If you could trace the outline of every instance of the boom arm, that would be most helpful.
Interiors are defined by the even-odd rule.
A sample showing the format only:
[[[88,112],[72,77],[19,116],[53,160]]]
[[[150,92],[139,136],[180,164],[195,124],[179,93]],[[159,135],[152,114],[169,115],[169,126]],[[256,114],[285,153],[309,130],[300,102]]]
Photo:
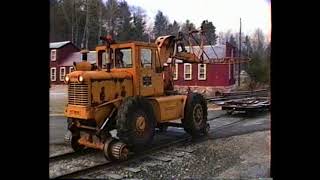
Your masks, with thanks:
[[[184,48],[184,46],[181,41],[181,37],[176,38],[175,36],[169,35],[167,36],[161,36],[157,38],[155,43],[156,43],[158,50],[159,53],[161,66],[167,63],[168,59],[171,58],[170,66],[169,66],[167,71],[165,71],[164,76],[164,88],[166,92],[174,90],[173,74],[173,70],[175,66],[175,59],[178,59],[188,63],[196,63],[201,62],[200,60],[195,54],[187,52]],[[182,52],[178,52],[178,45],[182,45]]]
[[[156,43],[160,57],[160,61],[162,65],[165,63],[167,63],[168,58],[177,59],[179,59],[187,63],[197,63],[201,62],[200,60],[195,54],[187,52],[178,52],[178,41],[179,41],[175,36],[171,35],[166,35],[168,36],[161,36],[157,38],[155,43]]]

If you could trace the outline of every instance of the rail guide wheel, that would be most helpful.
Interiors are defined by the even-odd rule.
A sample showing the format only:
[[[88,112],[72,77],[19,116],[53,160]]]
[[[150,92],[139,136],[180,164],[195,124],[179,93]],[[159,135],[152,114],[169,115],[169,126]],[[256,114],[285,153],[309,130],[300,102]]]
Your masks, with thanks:
[[[123,161],[128,159],[128,156],[129,152],[128,148],[126,144],[122,142],[117,140],[117,139],[116,139],[111,138],[107,139],[104,145],[104,150],[103,148],[105,158],[109,161],[114,161],[119,160]]]
[[[70,143],[72,148],[75,152],[79,152],[83,151],[86,147],[80,144],[79,144],[78,140],[80,139],[80,134],[78,133],[72,133],[71,136]]]
[[[128,155],[129,151],[126,144],[123,143],[119,141],[115,143],[114,143],[111,148],[112,152],[112,155],[115,159],[120,160],[126,160],[128,159]]]

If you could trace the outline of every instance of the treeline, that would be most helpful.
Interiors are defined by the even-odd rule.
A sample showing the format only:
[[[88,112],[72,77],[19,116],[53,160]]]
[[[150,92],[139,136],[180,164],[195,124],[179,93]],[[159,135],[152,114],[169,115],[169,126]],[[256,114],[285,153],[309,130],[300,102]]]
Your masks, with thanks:
[[[83,48],[92,49],[99,43],[99,37],[107,34],[111,35],[120,41],[125,40],[140,40],[144,41],[148,39],[148,36],[145,31],[145,15],[143,10],[138,7],[129,6],[126,1],[109,0],[105,3],[101,0],[50,0],[50,42],[59,41],[64,41],[69,40],[79,47]]]
[[[271,47],[271,42],[267,41],[266,36],[261,29],[256,29],[251,35],[241,34],[241,57],[247,57],[251,58],[250,63],[241,65],[241,69],[246,71],[250,76],[253,82],[257,82],[267,84],[270,82],[270,69]],[[218,43],[228,42],[238,48],[238,52],[240,47],[239,43],[240,41],[239,36],[239,32],[232,33],[230,29],[229,31],[225,32],[219,32],[218,37]]]
[[[176,35],[180,30],[185,33],[196,28],[194,24],[188,20],[184,23],[180,24],[175,20],[171,23],[168,17],[164,15],[160,10],[154,18],[155,18],[153,27],[147,27],[146,22],[147,17],[144,9],[140,7],[130,6],[126,1],[108,0],[104,4],[102,0],[50,0],[50,42],[71,40],[77,47],[92,49],[99,43],[99,37],[102,35],[110,34],[118,41],[138,40],[145,41],[155,40],[156,37],[169,34]],[[205,43],[215,44],[217,38],[215,30],[216,29],[212,22],[204,20],[201,25],[207,32],[206,34],[209,41]]]
[[[109,34],[118,41],[124,41],[133,40],[154,42],[155,38],[162,35],[176,35],[180,31],[186,34],[191,30],[202,28],[206,31],[206,39],[205,44],[210,44],[214,45],[218,43],[222,44],[228,42],[239,48],[239,33],[230,31],[217,33],[213,22],[204,19],[198,27],[188,19],[184,22],[180,23],[175,20],[171,21],[163,12],[159,11],[154,18],[154,25],[147,25],[147,16],[145,10],[140,7],[131,6],[124,0],[107,0],[105,3],[101,0],[50,0],[50,42],[63,41],[72,41],[77,47],[94,50],[95,46],[100,42],[99,37]],[[251,35],[241,34],[242,47],[241,56],[251,56],[252,60],[249,66],[243,66],[254,79],[259,82],[269,82],[270,60],[270,45],[265,42],[265,36],[259,28]],[[199,37],[195,36],[196,41],[200,41]]]

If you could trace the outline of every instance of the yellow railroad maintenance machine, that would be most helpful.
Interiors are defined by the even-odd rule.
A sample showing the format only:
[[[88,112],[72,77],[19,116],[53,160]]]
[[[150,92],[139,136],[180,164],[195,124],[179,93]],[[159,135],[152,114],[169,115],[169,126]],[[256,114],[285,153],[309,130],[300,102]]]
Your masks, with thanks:
[[[185,51],[180,39],[172,35],[158,37],[155,43],[135,42],[117,43],[110,37],[101,37],[103,44],[96,47],[96,66],[85,61],[88,51],[82,51],[83,61],[74,65],[76,70],[65,77],[65,82],[68,86],[68,103],[65,109],[65,115],[68,120],[68,128],[72,134],[70,139],[71,145],[74,151],[79,151],[85,148],[92,148],[102,150],[107,160],[127,160],[129,151],[136,151],[143,147],[150,145],[155,133],[155,128],[165,129],[168,126],[179,126],[184,128],[186,132],[194,136],[206,134],[209,128],[207,121],[207,105],[206,100],[201,94],[190,92],[185,95],[178,94],[173,89],[172,70],[175,64],[175,59],[179,59],[189,63],[196,63],[202,61],[195,55]],[[116,137],[112,137],[110,131],[117,129]],[[169,63],[169,71],[164,70],[164,63]],[[177,124],[170,122],[181,118],[181,123]],[[180,44],[182,47],[182,51],[178,52]],[[171,63],[167,62],[171,57]]]

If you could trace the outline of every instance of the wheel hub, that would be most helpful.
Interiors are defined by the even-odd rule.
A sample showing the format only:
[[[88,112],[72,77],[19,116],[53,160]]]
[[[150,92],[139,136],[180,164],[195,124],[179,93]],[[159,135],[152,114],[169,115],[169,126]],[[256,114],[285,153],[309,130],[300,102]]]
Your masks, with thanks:
[[[203,118],[203,112],[202,108],[200,104],[197,104],[194,109],[193,112],[193,118],[195,122],[196,125],[200,126],[201,122],[202,124]]]
[[[129,152],[129,151],[126,144],[125,144],[121,142],[117,142],[113,144],[111,149],[112,153],[112,155],[115,159],[120,160],[127,160]]]
[[[139,116],[137,119],[136,124],[136,130],[141,133],[143,133],[145,129],[146,124],[145,119],[143,116]]]

